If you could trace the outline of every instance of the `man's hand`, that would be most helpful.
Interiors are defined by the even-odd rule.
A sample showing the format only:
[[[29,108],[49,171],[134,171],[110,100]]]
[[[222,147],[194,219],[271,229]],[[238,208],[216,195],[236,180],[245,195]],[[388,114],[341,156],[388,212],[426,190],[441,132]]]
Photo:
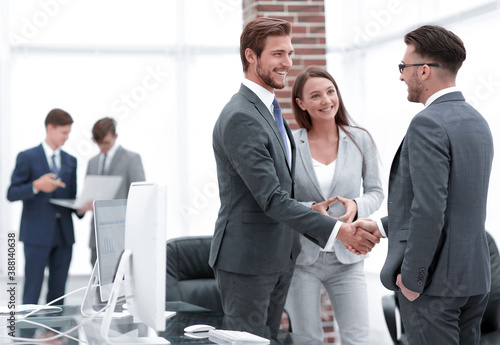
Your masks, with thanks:
[[[368,232],[379,239],[383,237],[378,228],[376,221],[369,219],[365,218],[361,218],[351,224],[356,228],[356,231]],[[359,251],[358,249],[351,245],[345,245],[345,248],[357,255],[363,254],[367,254]]]
[[[43,175],[39,178],[34,181],[33,182],[33,186],[36,190],[48,193],[52,192],[59,187],[64,188],[66,187],[65,183],[60,180],[60,178],[56,179],[56,175],[52,173],[48,173]]]
[[[92,211],[93,209],[93,200],[89,200],[79,209],[76,211],[80,214],[83,215],[88,211]]]
[[[401,277],[401,274],[398,274],[396,282],[396,284],[401,290],[401,291],[406,298],[411,302],[417,299],[420,295],[420,293],[415,292],[408,289],[403,285]]]
[[[354,200],[345,198],[338,196],[336,199],[341,202],[344,206],[346,210],[345,214],[341,216],[336,218],[336,219],[344,221],[347,223],[351,223],[356,215],[357,213],[357,204]]]
[[[322,214],[327,215],[328,215],[327,211],[329,207],[330,204],[337,200],[337,198],[330,198],[326,200],[318,203],[316,203],[311,206],[312,209]]]
[[[371,251],[375,244],[380,242],[378,237],[368,232],[363,230],[359,230],[352,224],[345,223],[341,225],[336,238],[343,242],[346,248],[352,248],[351,252],[359,255],[362,254],[366,254]]]
[[[379,238],[383,237],[379,230],[377,222],[374,220],[366,218],[361,218],[357,220],[352,224],[358,229],[362,229],[371,233]]]

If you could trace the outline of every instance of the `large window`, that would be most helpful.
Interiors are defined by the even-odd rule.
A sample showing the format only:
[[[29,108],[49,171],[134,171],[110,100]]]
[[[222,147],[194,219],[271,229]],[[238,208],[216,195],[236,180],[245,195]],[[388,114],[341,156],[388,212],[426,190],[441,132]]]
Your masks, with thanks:
[[[500,47],[490,39],[500,34],[500,11],[496,1],[486,0],[474,2],[441,0],[421,1],[378,0],[380,1],[332,2],[326,0],[327,24],[328,68],[337,80],[348,110],[358,123],[368,129],[373,136],[380,153],[382,168],[381,174],[386,193],[391,162],[411,120],[416,113],[423,109],[423,105],[407,102],[407,86],[399,80],[398,66],[406,48],[403,38],[406,33],[424,24],[437,24],[452,30],[463,40],[467,51],[467,58],[458,75],[457,86],[464,94],[466,100],[480,111],[490,125],[498,152],[500,148],[497,138],[500,132],[500,68],[493,63],[500,54]],[[486,228],[500,242],[500,230],[496,225],[500,220],[500,215],[497,211],[500,206],[500,162],[494,158],[489,190]],[[387,247],[386,241],[382,241],[365,265],[368,270],[379,272],[383,264]],[[386,200],[374,216],[383,216],[387,214]]]
[[[119,144],[141,154],[148,180],[164,180],[168,186],[168,237],[212,233],[219,203],[215,167],[211,143],[213,125],[222,107],[238,89],[242,74],[238,48],[242,22],[242,0],[14,0],[0,1],[0,194],[0,243],[4,243],[7,232],[18,232],[22,204],[6,202],[5,196],[17,153],[40,143],[45,136],[43,121],[50,108],[58,107],[67,110],[75,120],[70,138],[64,148],[78,158],[78,183],[82,185],[88,160],[99,151],[89,137],[94,121],[104,116],[114,116],[118,121]],[[383,183],[386,187],[391,161],[411,119],[423,106],[406,102],[406,87],[400,80],[397,68],[405,49],[402,38],[406,32],[424,23],[440,24],[454,30],[464,41],[469,54],[456,82],[466,97],[487,119],[495,137],[500,130],[498,99],[500,95],[500,70],[494,62],[500,54],[500,48],[491,40],[500,33],[500,12],[496,1],[486,0],[475,1],[437,0],[410,1],[388,0],[364,1],[326,1],[328,68],[337,80],[348,110],[359,123],[371,132],[380,151]],[[76,243],[71,270],[72,274],[90,272],[88,243],[90,216],[75,220]],[[500,241],[500,231],[494,226],[499,222],[500,189],[496,159],[490,185],[487,227]],[[367,269],[378,272],[385,257],[384,241],[367,262]],[[375,215],[386,215],[385,203]]]
[[[77,157],[79,191],[83,183],[88,160],[99,152],[91,138],[91,128],[97,119],[112,115],[118,122],[118,143],[142,155],[147,181],[166,181],[168,192],[168,237],[212,233],[219,203],[215,167],[211,143],[212,127],[223,106],[238,89],[242,75],[238,46],[242,23],[241,1],[171,0],[110,0],[104,1],[52,0],[0,1],[0,151],[2,159],[0,167],[0,225],[0,243],[5,243],[6,233],[18,232],[22,202],[9,203],[5,198],[17,153],[39,144],[45,137],[44,118],[52,108],[61,108],[69,112],[74,120],[71,135],[63,149]],[[88,213],[82,220],[74,218],[76,240],[70,274],[90,274],[88,243],[91,217]],[[22,274],[22,243],[18,247],[18,274]]]

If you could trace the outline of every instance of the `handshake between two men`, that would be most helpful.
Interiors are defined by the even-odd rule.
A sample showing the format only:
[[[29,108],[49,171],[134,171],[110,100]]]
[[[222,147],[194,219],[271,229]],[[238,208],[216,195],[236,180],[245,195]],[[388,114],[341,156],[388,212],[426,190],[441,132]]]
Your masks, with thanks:
[[[371,219],[362,218],[352,222],[357,212],[357,205],[354,200],[340,197],[331,198],[311,206],[316,211],[326,215],[330,204],[336,201],[342,202],[346,210],[345,214],[335,219],[346,221],[341,225],[336,238],[342,242],[348,250],[357,255],[364,255],[371,251],[374,246],[378,243],[383,236],[379,229],[377,222]]]

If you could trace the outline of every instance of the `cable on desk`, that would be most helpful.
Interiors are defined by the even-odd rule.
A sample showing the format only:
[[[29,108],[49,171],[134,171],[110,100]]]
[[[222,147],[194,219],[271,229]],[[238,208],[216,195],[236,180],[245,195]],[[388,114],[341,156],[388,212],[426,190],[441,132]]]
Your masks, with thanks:
[[[13,341],[12,344],[25,344],[42,343],[65,337],[75,340],[82,343],[88,343],[83,340],[78,340],[68,334],[80,328],[85,324],[93,320],[94,319],[108,308],[108,304],[99,310],[95,314],[90,317],[83,320],[79,324],[65,332],[61,332],[51,328],[51,327],[30,320],[26,320],[26,318],[35,313],[65,297],[87,288],[88,287],[82,287],[66,294],[36,309],[25,315],[20,316],[17,322],[24,322],[40,326],[54,332],[59,334],[52,337],[41,339],[36,339],[17,337],[13,337],[6,335],[0,335],[0,339],[8,339]],[[8,328],[7,324],[6,326],[1,328]]]

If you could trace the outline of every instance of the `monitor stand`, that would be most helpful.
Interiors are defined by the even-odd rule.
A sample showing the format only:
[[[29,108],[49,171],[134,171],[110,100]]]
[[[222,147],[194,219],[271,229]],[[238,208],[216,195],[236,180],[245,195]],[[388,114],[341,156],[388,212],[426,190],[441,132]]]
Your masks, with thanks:
[[[100,286],[98,274],[98,259],[97,259],[91,274],[87,288],[81,305],[81,312],[84,317],[100,318],[104,317],[104,314],[98,310],[95,310],[92,306],[96,304],[97,288]],[[121,312],[114,312],[112,317],[124,317],[130,315],[128,311]]]
[[[99,312],[93,309],[93,305],[97,291],[97,289],[99,282],[97,274],[97,270],[98,262],[96,261],[92,271],[86,291],[82,303],[81,308],[81,312],[84,317],[95,317]]]
[[[100,332],[105,341],[110,344],[128,344],[132,345],[139,344],[155,344],[159,345],[170,344],[168,340],[157,336],[145,337],[132,337],[124,335],[116,337],[110,337],[109,334],[111,322],[113,318],[113,312],[116,306],[117,299],[125,276],[130,276],[130,261],[132,253],[130,250],[125,250],[122,255],[120,261],[114,281],[104,318],[101,324]],[[132,292],[127,291],[127,295]]]

